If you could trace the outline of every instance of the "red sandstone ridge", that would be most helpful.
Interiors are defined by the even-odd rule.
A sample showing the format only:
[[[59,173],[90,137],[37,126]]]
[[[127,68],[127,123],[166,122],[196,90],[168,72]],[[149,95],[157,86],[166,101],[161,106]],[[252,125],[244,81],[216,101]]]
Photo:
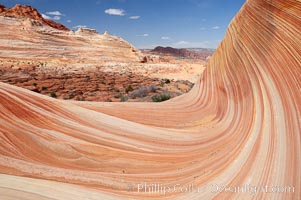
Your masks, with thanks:
[[[59,30],[68,31],[69,29],[63,25],[53,21],[52,20],[44,19],[42,16],[36,9],[26,5],[23,6],[19,4],[16,4],[14,7],[10,8],[5,8],[5,6],[1,5],[0,6],[0,15],[2,15],[12,17],[22,17],[36,20],[42,23],[43,24],[45,24]]]
[[[0,12],[3,12],[5,9],[6,8],[2,5],[0,5]]]

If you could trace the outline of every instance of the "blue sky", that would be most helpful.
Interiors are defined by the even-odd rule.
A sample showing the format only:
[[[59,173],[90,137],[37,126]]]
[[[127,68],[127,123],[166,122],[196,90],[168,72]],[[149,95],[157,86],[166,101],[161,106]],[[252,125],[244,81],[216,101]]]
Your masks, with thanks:
[[[7,7],[11,7],[17,3],[30,5],[38,9],[45,16],[53,19],[58,22],[63,24],[72,29],[78,26],[85,26],[95,29],[101,33],[108,29],[110,34],[120,36],[134,45],[139,48],[152,48],[156,46],[170,46],[178,48],[193,47],[216,48],[218,44],[223,38],[227,27],[231,20],[239,10],[246,0],[239,0],[229,1],[221,0],[0,0],[0,4],[3,4]]]

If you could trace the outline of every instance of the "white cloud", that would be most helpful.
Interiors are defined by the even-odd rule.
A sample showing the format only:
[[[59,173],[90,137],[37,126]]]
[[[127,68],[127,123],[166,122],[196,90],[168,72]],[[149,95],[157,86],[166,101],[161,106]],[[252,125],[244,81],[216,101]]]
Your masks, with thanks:
[[[187,41],[180,41],[172,44],[179,46],[183,45],[187,45],[191,43]]]
[[[62,16],[63,14],[59,11],[53,11],[49,12],[45,12],[47,13],[45,14],[57,16]]]
[[[139,19],[141,17],[139,16],[130,16],[129,19]]]
[[[211,28],[214,29],[216,30],[221,28],[219,26],[215,26]]]
[[[64,16],[61,12],[57,11],[52,11],[50,12],[46,12],[46,14],[42,14],[42,16],[44,19],[53,20],[60,20],[62,15],[63,16]],[[49,16],[50,15],[52,16]]]
[[[50,16],[43,14],[42,13],[42,17],[45,19],[51,20],[52,18]]]
[[[150,35],[146,33],[145,34],[139,35],[136,36],[144,37],[148,37]]]
[[[125,15],[125,11],[122,9],[117,9],[109,8],[111,9],[106,9],[104,12],[107,14],[111,15],[124,16]]]
[[[207,28],[203,27],[199,28],[202,30],[207,30]]]
[[[164,40],[170,40],[171,38],[167,36],[162,36],[161,39]]]
[[[68,20],[65,22],[70,23],[72,22],[72,20]]]

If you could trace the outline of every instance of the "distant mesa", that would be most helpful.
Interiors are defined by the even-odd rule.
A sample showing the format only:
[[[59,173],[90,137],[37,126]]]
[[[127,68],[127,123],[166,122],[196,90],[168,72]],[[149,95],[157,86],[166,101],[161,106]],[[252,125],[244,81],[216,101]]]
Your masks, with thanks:
[[[61,24],[48,19],[44,19],[40,13],[34,8],[31,7],[31,6],[16,4],[15,6],[10,8],[6,8],[4,5],[0,5],[0,15],[8,17],[19,17],[31,19],[35,20],[41,23],[49,26],[56,29],[65,31],[69,31],[69,29],[63,25]]]
[[[177,57],[189,58],[196,59],[200,59],[205,60],[210,56],[213,54],[214,50],[210,49],[201,48],[191,49],[180,49],[169,47],[165,47],[159,46],[150,51],[153,53],[167,55]]]

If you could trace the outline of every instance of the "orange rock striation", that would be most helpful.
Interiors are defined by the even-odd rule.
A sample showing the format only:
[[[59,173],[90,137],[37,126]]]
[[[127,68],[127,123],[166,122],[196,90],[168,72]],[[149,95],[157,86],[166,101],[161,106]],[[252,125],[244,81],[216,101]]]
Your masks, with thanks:
[[[152,199],[160,198],[169,199],[301,199],[301,143],[300,139],[301,127],[301,53],[300,49],[301,41],[301,2],[294,0],[248,0],[230,25],[224,39],[210,61],[200,80],[190,93],[161,104],[143,103],[104,103],[68,102],[48,98],[20,88],[1,83],[0,88],[0,155],[0,194],[8,199]],[[150,189],[138,191],[138,184],[145,184],[149,185],[154,183],[172,187],[169,192],[146,192]],[[245,185],[252,186],[253,190],[215,192],[211,185],[238,187]],[[199,189],[193,192],[180,190],[180,186],[186,186],[190,184]],[[285,191],[276,189],[272,191],[273,186],[287,187]],[[269,189],[254,192],[255,186]]]
[[[142,56],[138,50],[126,41],[119,37],[110,35],[107,33],[102,35],[90,29],[80,29],[75,32],[71,31],[62,25],[52,21],[44,19],[37,10],[29,6],[23,6],[17,4],[14,8],[8,8],[0,7],[0,57],[1,60],[37,61],[43,63],[47,62],[49,66],[56,66],[73,65],[71,66],[100,65],[104,62],[141,62]]]

